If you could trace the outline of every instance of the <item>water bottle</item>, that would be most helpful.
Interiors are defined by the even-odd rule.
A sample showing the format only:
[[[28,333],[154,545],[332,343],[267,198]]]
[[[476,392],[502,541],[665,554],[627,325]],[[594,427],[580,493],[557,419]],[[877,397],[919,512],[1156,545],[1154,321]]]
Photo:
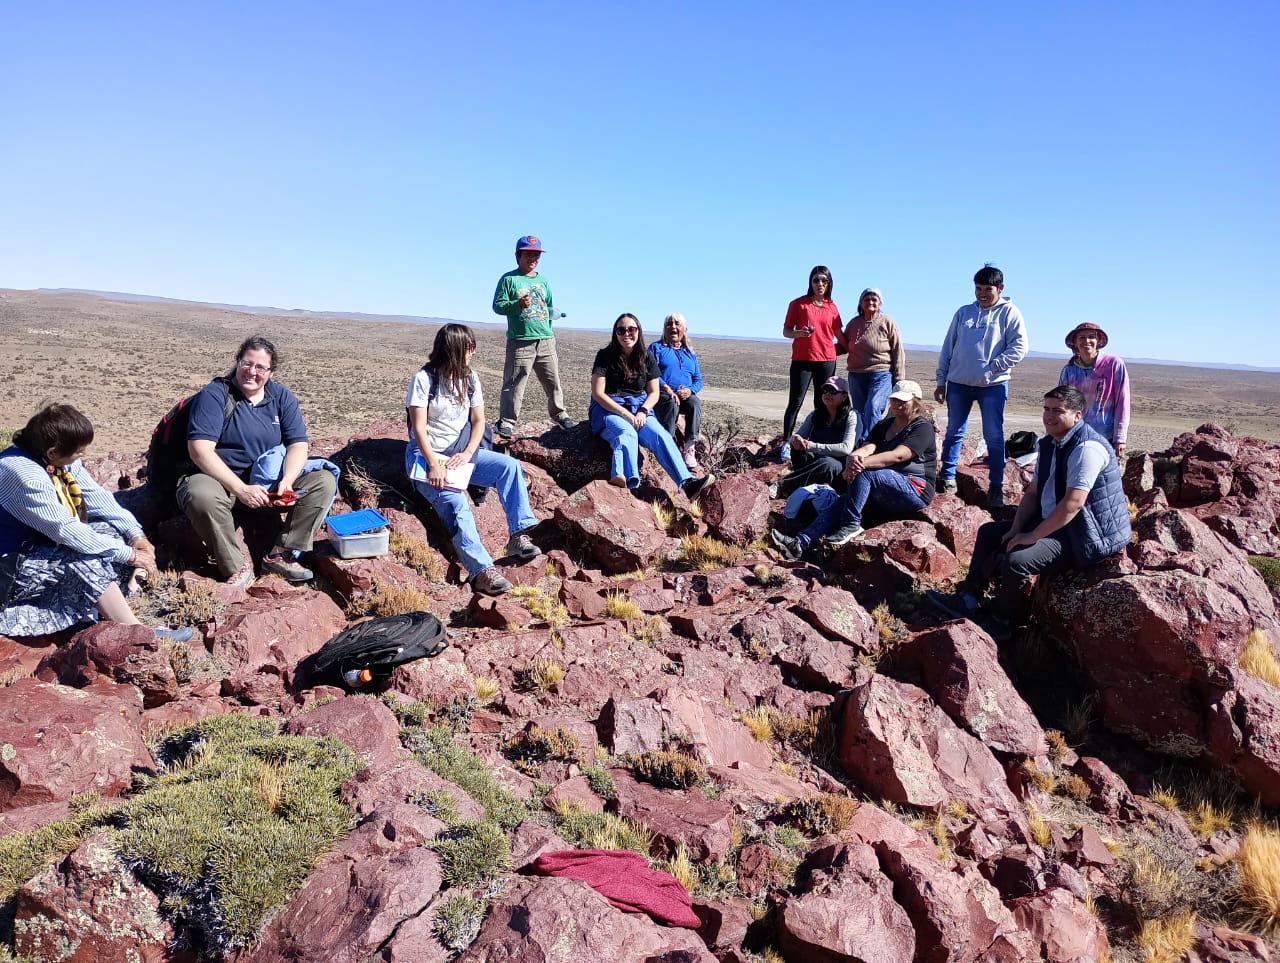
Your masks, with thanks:
[[[372,681],[373,675],[370,669],[366,668],[360,669],[350,669],[343,672],[343,678],[347,685],[352,688],[358,688]]]

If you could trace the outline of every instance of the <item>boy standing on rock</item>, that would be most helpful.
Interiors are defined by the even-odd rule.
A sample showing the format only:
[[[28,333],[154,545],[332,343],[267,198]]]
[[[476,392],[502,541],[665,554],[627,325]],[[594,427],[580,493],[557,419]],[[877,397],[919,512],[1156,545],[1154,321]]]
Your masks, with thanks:
[[[552,325],[554,314],[552,295],[549,283],[537,270],[543,249],[539,238],[529,235],[517,239],[515,254],[518,268],[501,276],[495,292],[492,306],[494,313],[507,317],[507,345],[496,432],[502,439],[513,438],[522,406],[527,379],[531,370],[536,374],[547,396],[550,418],[563,429],[570,429],[576,425],[566,412],[559,377],[556,346]]]
[[[983,436],[988,449],[989,483],[988,506],[1004,508],[1003,479],[1005,465],[1004,414],[1012,368],[1025,357],[1028,349],[1025,321],[1009,298],[1000,297],[1004,286],[1002,270],[988,264],[974,275],[976,301],[960,308],[954,315],[941,348],[936,376],[935,401],[947,404],[947,419],[938,489],[950,493],[956,492],[956,468],[972,405],[976,400],[981,413]]]

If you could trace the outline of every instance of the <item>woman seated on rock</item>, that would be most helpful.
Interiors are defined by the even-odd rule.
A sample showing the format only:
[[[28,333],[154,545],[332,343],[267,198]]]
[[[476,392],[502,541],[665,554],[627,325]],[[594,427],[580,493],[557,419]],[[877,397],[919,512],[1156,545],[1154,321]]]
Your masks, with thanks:
[[[450,536],[460,563],[466,568],[473,591],[496,597],[511,589],[512,583],[499,571],[482,543],[466,492],[468,485],[495,488],[507,518],[510,537],[504,553],[527,561],[542,553],[525,532],[537,523],[529,504],[526,481],[520,462],[509,456],[483,447],[485,424],[483,393],[478,376],[469,366],[477,345],[470,327],[450,322],[438,330],[428,361],[413,377],[405,400],[410,438],[405,455],[406,474],[435,511]],[[467,465],[472,466],[469,477],[464,477]]]
[[[872,429],[865,444],[849,454],[844,472],[848,487],[843,497],[818,515],[815,521],[797,536],[792,537],[775,530],[771,531],[772,542],[786,558],[797,559],[823,535],[827,535],[828,544],[836,547],[863,536],[863,511],[872,507],[881,521],[905,518],[926,507],[934,497],[937,461],[935,427],[930,417],[924,411],[920,386],[915,381],[899,381],[889,396],[889,414]]]
[[[245,560],[236,539],[233,511],[237,503],[249,509],[287,510],[287,519],[270,552],[263,558],[261,569],[295,583],[312,579],[313,573],[297,561],[301,553],[309,551],[337,490],[335,474],[308,458],[308,437],[295,394],[272,378],[280,366],[279,351],[266,337],[252,336],[240,345],[230,374],[212,381],[191,402],[187,450],[195,470],[179,479],[176,500],[213,556],[221,578],[243,588],[254,580],[253,564]],[[283,463],[274,485],[257,484],[250,476],[257,461],[279,445],[284,447]],[[228,393],[235,406],[227,417]]]
[[[668,433],[675,438],[677,417],[683,413],[685,420],[684,443],[681,450],[686,466],[691,469],[697,469],[696,446],[700,434],[701,406],[699,395],[703,385],[699,362],[688,341],[686,320],[682,314],[674,313],[665,317],[662,340],[649,345],[649,351],[657,363],[660,375],[659,399],[653,412]]]
[[[1130,415],[1130,388],[1125,363],[1117,356],[1099,353],[1108,343],[1108,335],[1098,324],[1083,322],[1066,335],[1066,345],[1073,350],[1073,357],[1062,369],[1058,383],[1078,388],[1086,399],[1085,422],[1109,442],[1120,459],[1124,459]]]
[[[715,482],[711,472],[699,478],[693,476],[681,457],[672,437],[653,415],[659,392],[660,374],[653,356],[646,350],[640,324],[634,315],[623,314],[615,321],[611,342],[597,353],[593,366],[590,417],[593,432],[606,440],[612,448],[612,466],[610,483],[620,487],[637,488],[640,482],[638,445],[642,445],[656,456],[660,464],[690,499],[697,498],[705,488]]]
[[[81,460],[95,434],[89,419],[71,404],[52,404],[40,409],[14,437],[14,443],[0,455],[0,634],[15,637],[49,634],[100,618],[126,624],[139,624],[121,589],[137,571],[153,578],[156,571],[155,551],[135,517],[116,502],[86,471]],[[194,634],[190,626],[175,630],[155,629],[156,635],[184,642]]]
[[[853,411],[845,380],[834,375],[822,386],[820,406],[809,414],[790,440],[793,471],[770,488],[771,497],[787,498],[800,487],[823,484],[844,487],[841,477],[845,459],[852,451],[857,428],[857,416]]]

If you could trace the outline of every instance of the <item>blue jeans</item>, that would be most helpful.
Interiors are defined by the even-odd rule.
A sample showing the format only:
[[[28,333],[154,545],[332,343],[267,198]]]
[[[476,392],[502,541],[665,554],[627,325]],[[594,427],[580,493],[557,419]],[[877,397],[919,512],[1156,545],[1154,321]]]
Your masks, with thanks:
[[[888,371],[862,373],[849,371],[847,377],[852,409],[858,416],[856,445],[862,445],[871,429],[884,417],[887,406],[888,396],[892,389],[892,373]]]
[[[493,565],[493,560],[482,544],[467,493],[435,488],[425,481],[414,480],[413,484],[433,508],[450,536],[459,560],[471,578]],[[472,460],[475,465],[470,484],[495,488],[507,517],[509,533],[514,534],[538,523],[529,506],[526,481],[520,463],[508,455],[482,449],[476,451]],[[464,431],[463,436],[451,448],[439,454],[447,456],[465,447],[469,432]],[[406,449],[406,473],[409,468],[410,447]]]
[[[625,477],[628,487],[635,488],[639,486],[639,445],[654,453],[659,463],[672,479],[682,485],[692,477],[673,439],[655,416],[648,416],[643,427],[637,430],[630,422],[618,415],[607,412],[593,401],[590,407],[591,430],[608,442],[612,450],[611,475]]]
[[[1002,489],[1005,464],[1005,447],[1003,417],[1009,389],[1008,380],[980,388],[948,381],[946,400],[948,412],[948,421],[944,439],[939,481],[954,480],[960,451],[973,403],[977,402],[981,413],[983,437],[987,447],[990,485],[994,489]]]
[[[861,526],[864,511],[869,504],[888,519],[904,518],[925,507],[924,501],[911,485],[904,474],[892,468],[867,469],[856,475],[841,499],[819,514],[813,523],[801,532],[800,537],[806,546],[835,529],[849,525]]]

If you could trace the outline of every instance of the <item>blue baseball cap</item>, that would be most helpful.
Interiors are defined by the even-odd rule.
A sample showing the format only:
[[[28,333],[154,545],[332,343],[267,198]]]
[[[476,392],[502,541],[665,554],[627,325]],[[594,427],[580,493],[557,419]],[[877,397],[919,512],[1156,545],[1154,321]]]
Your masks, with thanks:
[[[530,235],[520,237],[516,243],[516,252],[528,250],[539,252],[544,251],[540,239],[535,236]]]

